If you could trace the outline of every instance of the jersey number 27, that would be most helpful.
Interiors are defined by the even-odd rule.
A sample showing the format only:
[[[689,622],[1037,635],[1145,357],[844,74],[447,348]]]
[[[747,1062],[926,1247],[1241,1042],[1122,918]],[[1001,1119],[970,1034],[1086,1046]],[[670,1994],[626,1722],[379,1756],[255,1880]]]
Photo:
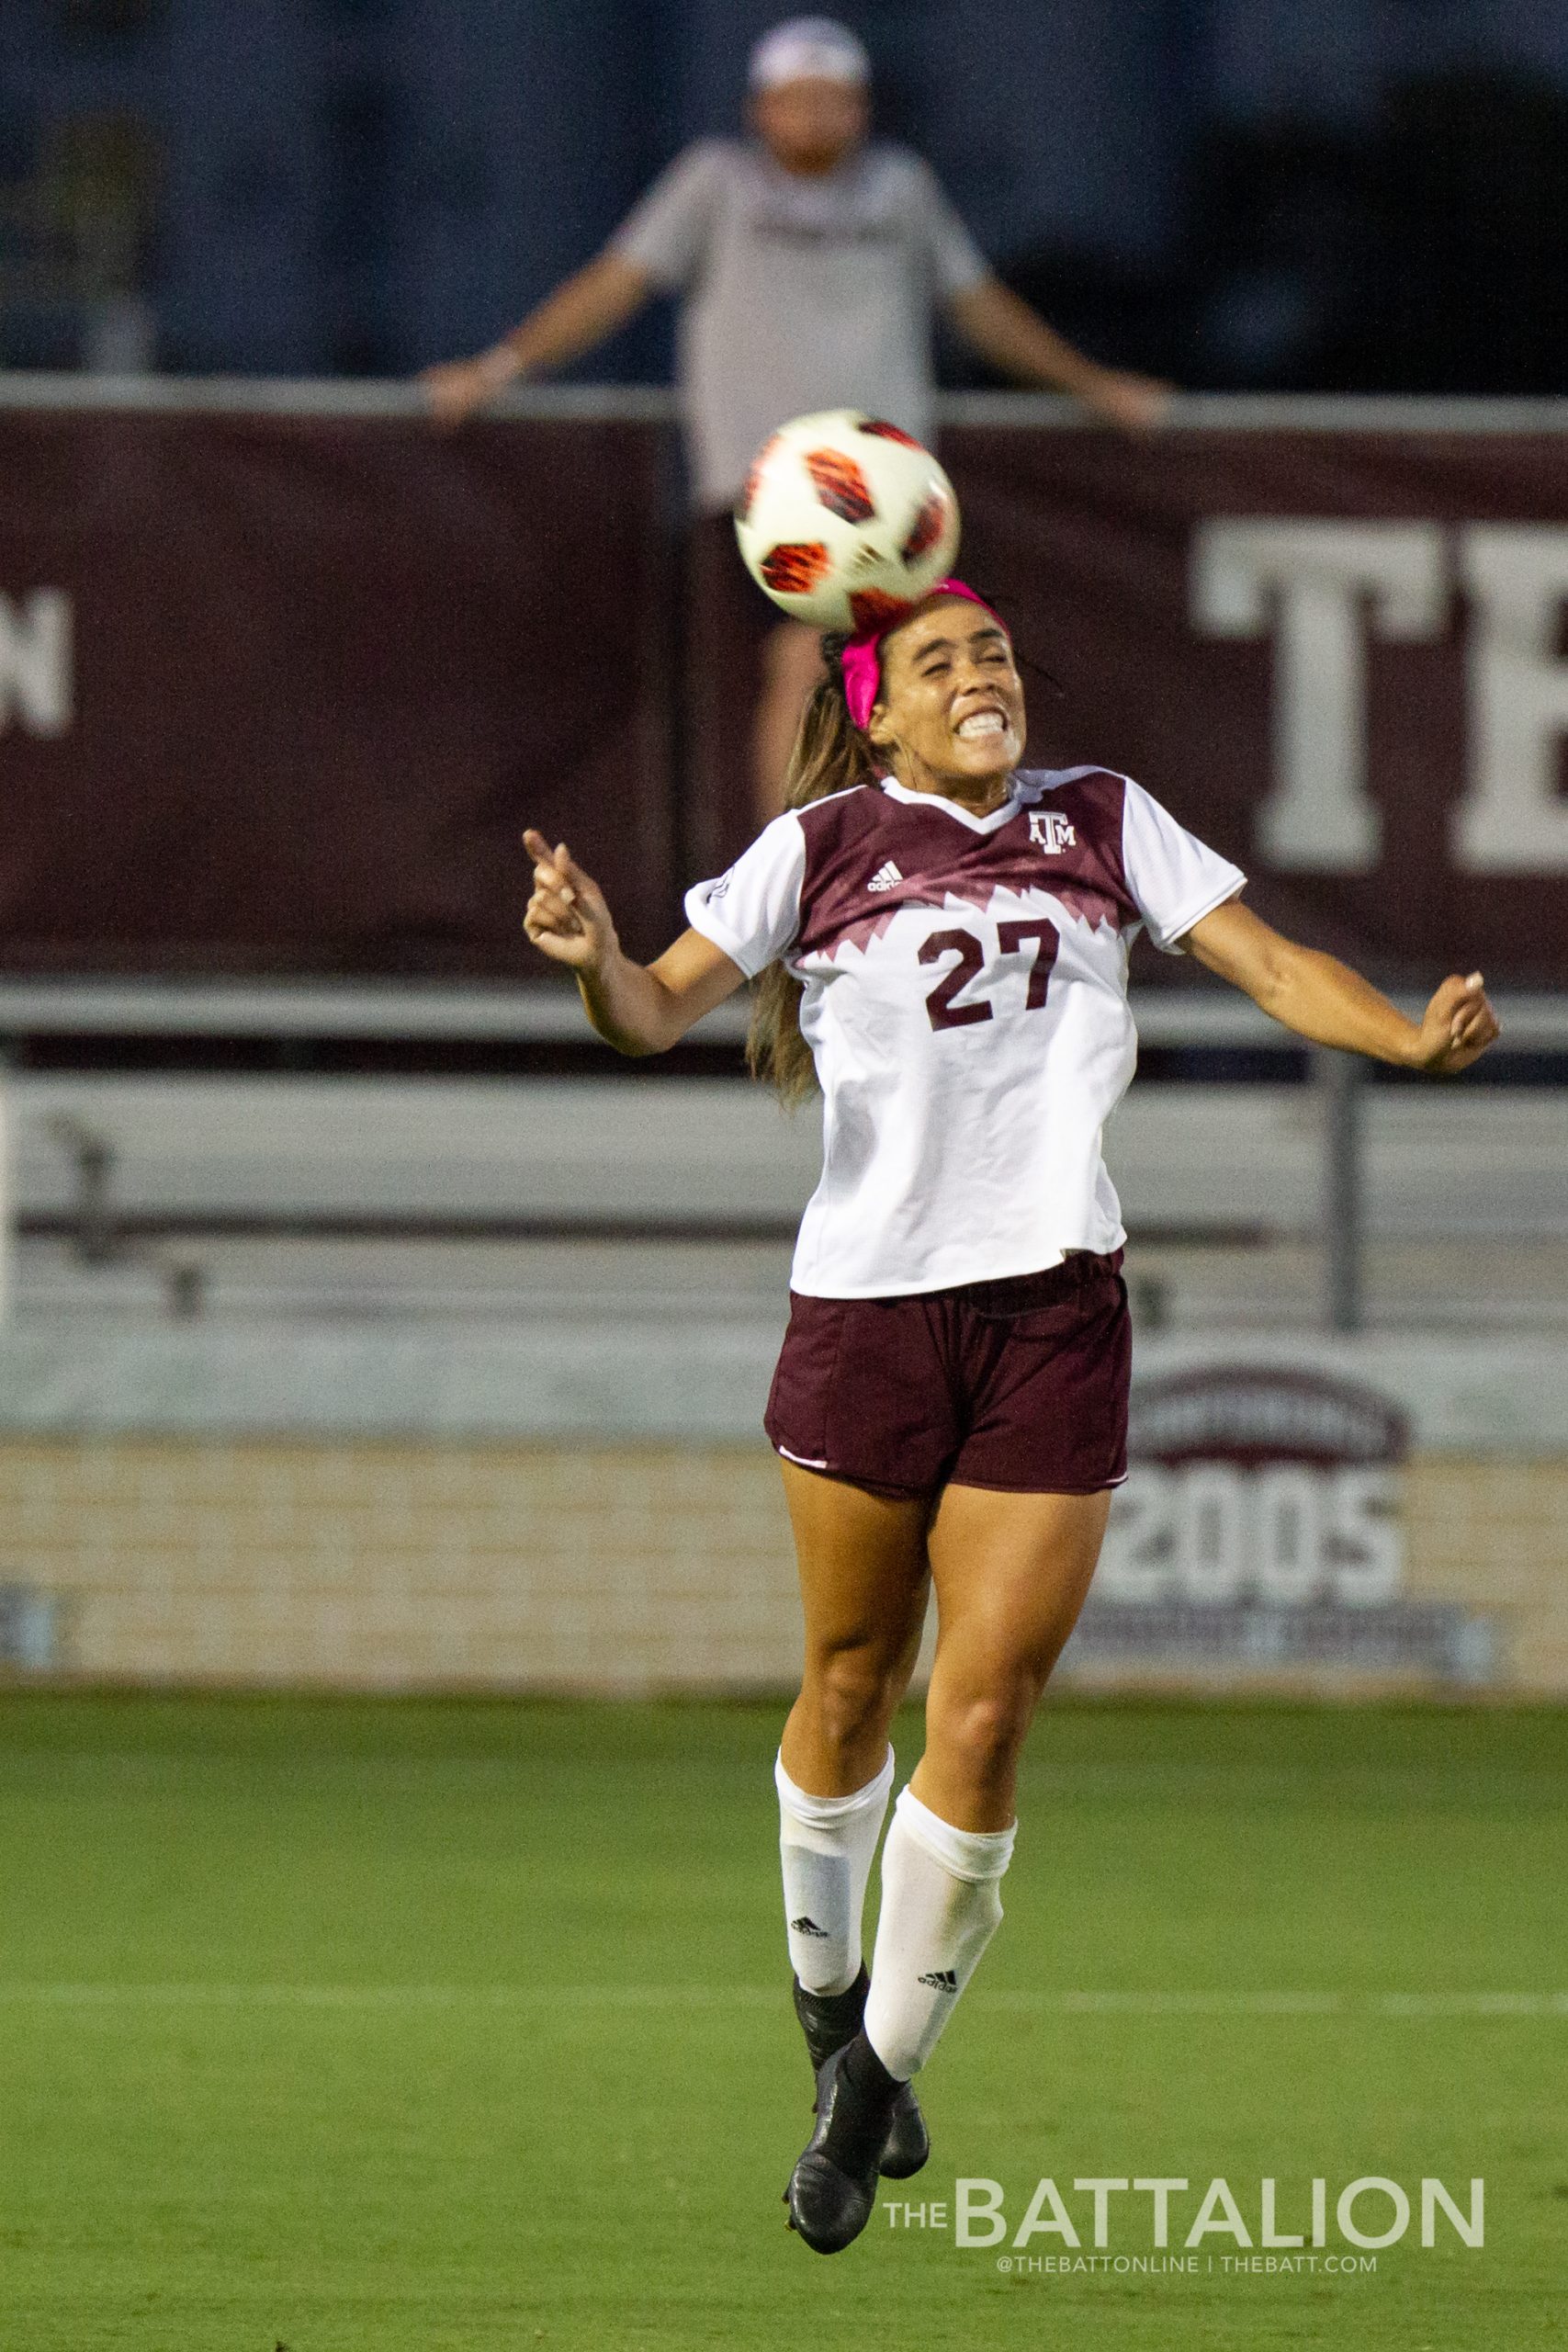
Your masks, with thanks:
[[[987,998],[958,1005],[953,1001],[962,989],[981,972],[985,959],[981,940],[965,929],[950,927],[929,935],[918,952],[921,965],[937,964],[944,956],[956,953],[958,959],[925,998],[932,1030],[960,1027],[991,1020],[994,1007]],[[1024,1010],[1043,1009],[1046,1001],[1049,979],[1059,948],[1059,935],[1049,920],[1038,919],[999,923],[998,930],[998,944],[1002,955],[1016,954],[1028,941],[1036,944],[1030,972]]]

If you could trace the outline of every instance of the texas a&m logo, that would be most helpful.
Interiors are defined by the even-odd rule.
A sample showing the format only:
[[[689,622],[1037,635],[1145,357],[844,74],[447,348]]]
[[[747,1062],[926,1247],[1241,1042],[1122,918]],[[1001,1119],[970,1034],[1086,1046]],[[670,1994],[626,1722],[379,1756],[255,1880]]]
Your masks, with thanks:
[[[1049,854],[1076,845],[1077,837],[1074,828],[1060,813],[1054,811],[1032,811],[1029,818],[1030,841]]]

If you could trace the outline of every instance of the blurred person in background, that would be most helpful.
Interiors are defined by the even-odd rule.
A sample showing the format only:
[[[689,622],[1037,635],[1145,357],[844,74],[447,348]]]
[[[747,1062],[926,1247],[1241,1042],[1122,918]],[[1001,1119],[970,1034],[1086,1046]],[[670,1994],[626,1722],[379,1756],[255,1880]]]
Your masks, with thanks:
[[[676,158],[595,259],[563,283],[491,351],[427,369],[422,379],[435,419],[456,424],[516,381],[569,362],[617,330],[657,293],[681,297],[679,380],[695,512],[688,586],[694,611],[711,618],[715,605],[735,615],[736,656],[750,668],[752,808],[733,810],[740,839],[777,812],[800,711],[821,670],[818,634],[768,608],[736,559],[731,519],[751,458],[775,426],[797,414],[850,405],[886,418],[929,444],[934,435],[931,322],[937,304],[986,361],[1015,380],[1070,393],[1119,429],[1139,433],[1158,423],[1169,388],[1096,363],[1069,345],[992,273],[927,163],[905,147],[870,141],[869,56],[855,34],[829,18],[807,17],[778,25],[755,46],[749,66],[750,140],[701,140]]]

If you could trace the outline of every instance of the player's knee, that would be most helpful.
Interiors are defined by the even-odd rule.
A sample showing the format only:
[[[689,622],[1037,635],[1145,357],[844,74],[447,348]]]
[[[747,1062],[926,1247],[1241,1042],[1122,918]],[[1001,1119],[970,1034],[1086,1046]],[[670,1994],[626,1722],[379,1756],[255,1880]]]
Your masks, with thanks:
[[[900,1696],[896,1668],[878,1652],[858,1647],[829,1652],[816,1660],[807,1673],[807,1687],[823,1743],[833,1748],[852,1749],[886,1726]]]
[[[972,1782],[980,1786],[1011,1771],[1032,1722],[1039,1694],[1039,1683],[1034,1676],[1021,1673],[1000,1680],[995,1687],[971,1693],[942,1707],[939,1737]]]

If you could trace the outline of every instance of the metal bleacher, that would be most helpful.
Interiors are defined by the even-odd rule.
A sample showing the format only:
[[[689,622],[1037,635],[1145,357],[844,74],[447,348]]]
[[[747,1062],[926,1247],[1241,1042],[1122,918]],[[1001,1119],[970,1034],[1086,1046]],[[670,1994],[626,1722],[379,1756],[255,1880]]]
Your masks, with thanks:
[[[793,1227],[818,1169],[818,1120],[809,1109],[792,1119],[734,1075],[693,1076],[622,1064],[591,1038],[571,989],[0,984],[0,1032],[14,1057],[5,1092],[11,1306],[25,1314],[558,1315],[577,1302],[601,1312],[745,1311],[782,1299]],[[1144,1046],[1183,1049],[1184,1083],[1140,1080],[1112,1124],[1106,1145],[1133,1236],[1135,1297],[1151,1322],[1292,1320],[1538,1327],[1568,1323],[1568,1109],[1560,1089],[1527,1085],[1371,1085],[1344,1056],[1312,1057],[1242,1000],[1204,991],[1137,1000]],[[333,1039],[423,1046],[427,1074],[51,1068],[48,1040],[209,1039],[215,1035],[310,1048]],[[570,1075],[453,1076],[441,1071],[441,1047],[476,1045],[580,1047]],[[1506,1054],[1562,1051],[1568,1016],[1554,1000],[1519,997],[1502,1003]],[[1206,1063],[1241,1047],[1271,1055],[1279,1076],[1238,1083],[1204,1076]],[[730,1005],[693,1033],[733,1067],[745,1008]]]

